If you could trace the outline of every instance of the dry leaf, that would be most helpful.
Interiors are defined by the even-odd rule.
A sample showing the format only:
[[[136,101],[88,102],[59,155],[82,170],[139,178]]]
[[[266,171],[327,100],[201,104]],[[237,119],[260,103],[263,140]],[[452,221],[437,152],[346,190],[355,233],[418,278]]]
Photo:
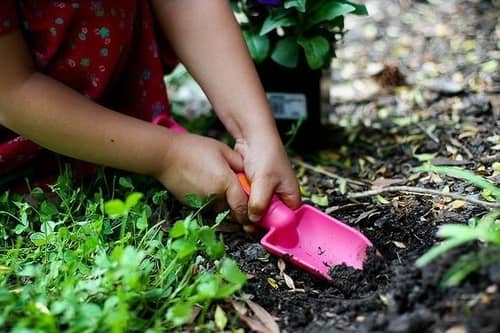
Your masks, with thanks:
[[[276,280],[270,277],[266,279],[268,280],[267,281],[269,284],[273,289],[277,289],[278,288],[278,284]]]
[[[454,209],[459,209],[464,208],[467,204],[467,202],[462,200],[455,200],[450,203],[449,204],[450,207]]]
[[[257,319],[248,317],[249,316],[241,315],[239,317],[251,330],[256,332],[259,333],[275,333],[272,331],[264,325]]]
[[[279,258],[277,263],[279,271],[281,272],[279,273],[283,273],[286,267],[285,261],[281,258]]]
[[[404,243],[396,241],[392,241],[395,246],[402,249],[406,249],[406,245]]]
[[[237,300],[231,300],[231,303],[233,307],[238,314],[239,315],[246,315],[248,311],[244,303],[236,301]]]
[[[191,315],[187,321],[186,320],[186,324],[190,324],[194,323],[194,322],[201,311],[201,308],[197,306],[193,308]]]
[[[283,274],[282,272],[285,282],[285,283],[291,290],[295,290],[295,287],[293,279],[290,276],[283,272]]]
[[[372,189],[382,188],[393,185],[394,184],[401,184],[405,182],[405,180],[403,179],[391,179],[382,177],[380,177],[375,180],[375,181],[372,182]]]
[[[281,332],[280,331],[279,327],[273,317],[262,307],[256,303],[248,299],[245,301],[250,308],[258,319],[260,320],[265,327],[269,329],[268,332],[277,333]]]
[[[465,327],[461,325],[457,325],[452,327],[447,330],[446,329],[446,333],[467,333],[468,331]]]

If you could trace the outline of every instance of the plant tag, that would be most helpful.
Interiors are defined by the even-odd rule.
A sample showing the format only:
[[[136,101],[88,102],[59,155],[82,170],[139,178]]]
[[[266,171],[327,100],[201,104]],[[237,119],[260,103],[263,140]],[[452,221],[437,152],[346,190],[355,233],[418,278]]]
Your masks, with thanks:
[[[267,96],[273,112],[275,119],[291,119],[295,120],[303,118],[307,118],[307,111],[306,96],[303,94],[293,93],[289,93],[269,92]]]

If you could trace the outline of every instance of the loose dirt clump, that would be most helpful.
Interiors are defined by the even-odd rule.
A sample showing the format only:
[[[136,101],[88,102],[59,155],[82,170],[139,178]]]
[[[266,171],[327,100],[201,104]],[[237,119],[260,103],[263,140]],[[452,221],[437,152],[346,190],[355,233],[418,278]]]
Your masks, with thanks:
[[[332,278],[332,286],[340,291],[343,297],[351,299],[358,298],[362,298],[376,291],[381,285],[385,285],[387,282],[386,273],[387,267],[382,257],[378,255],[374,247],[368,247],[366,250],[366,258],[363,264],[363,269],[360,270],[344,264],[333,266],[330,270],[329,274]]]

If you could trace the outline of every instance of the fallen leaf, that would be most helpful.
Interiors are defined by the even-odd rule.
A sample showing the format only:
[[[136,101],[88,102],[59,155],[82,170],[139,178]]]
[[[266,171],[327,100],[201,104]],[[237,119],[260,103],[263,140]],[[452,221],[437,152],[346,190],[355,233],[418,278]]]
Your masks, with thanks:
[[[217,327],[220,331],[223,331],[227,324],[228,320],[228,319],[225,313],[219,305],[217,305],[216,308],[214,316],[214,320]]]
[[[289,289],[294,290],[296,289],[294,283],[293,279],[290,276],[283,272],[283,274],[282,272],[285,282],[285,283]]]
[[[277,264],[278,268],[281,274],[282,273],[283,273],[286,267],[285,261],[281,258],[279,258]]]
[[[462,200],[454,200],[448,204],[451,208],[455,209],[459,209],[464,208],[467,204],[467,202]]]
[[[389,204],[390,202],[381,195],[379,193],[377,196],[376,194],[376,199],[378,203],[383,204]]]
[[[279,327],[276,322],[274,318],[262,307],[256,303],[248,299],[245,300],[245,301],[255,315],[262,323],[268,330],[267,332],[275,333],[279,333],[280,331]]]
[[[448,329],[447,329],[445,333],[466,333],[469,331],[464,327],[466,326],[458,325],[456,326],[454,326]]]
[[[236,301],[237,300],[231,300],[231,303],[236,312],[240,315],[246,315],[248,311],[248,310],[244,304],[244,303]]]
[[[372,189],[382,188],[393,185],[394,184],[401,184],[405,182],[405,180],[403,179],[391,179],[382,177],[380,177],[375,180],[375,181],[372,182]]]
[[[420,161],[420,162],[424,162],[432,160],[438,154],[436,153],[423,153],[421,154],[413,154],[413,157]]]
[[[340,193],[342,194],[346,194],[347,192],[347,181],[345,179],[341,179],[339,180],[338,181],[338,188]]]
[[[406,245],[404,243],[396,241],[392,241],[395,246],[402,249],[406,249]]]
[[[270,278],[267,278],[267,281],[270,286],[274,289],[277,289],[278,288],[278,284],[276,280],[272,278],[268,277]]]
[[[239,318],[253,331],[259,333],[275,333],[272,331],[259,321],[258,319],[249,317],[244,315],[240,315]]]
[[[329,205],[328,198],[327,194],[322,196],[315,194],[314,193],[311,197],[311,201],[315,204],[319,206],[326,207]]]

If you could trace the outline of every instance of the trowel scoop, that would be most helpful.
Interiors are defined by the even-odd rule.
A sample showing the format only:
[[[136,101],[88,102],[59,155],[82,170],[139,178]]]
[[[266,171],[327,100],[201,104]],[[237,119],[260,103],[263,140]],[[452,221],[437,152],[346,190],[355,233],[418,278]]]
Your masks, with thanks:
[[[371,247],[372,243],[361,233],[355,229],[311,206],[306,204],[301,205],[297,210],[290,210],[277,196],[273,196],[268,209],[258,225],[268,231],[261,240],[261,245],[270,252],[277,255],[317,276],[332,280],[329,272],[331,267],[342,264],[358,269],[362,269],[367,247]],[[238,178],[246,193],[250,194],[250,185],[244,174],[238,174]]]
[[[342,264],[358,269],[362,269],[367,247],[371,247],[372,243],[361,233],[355,229],[311,206],[306,204],[301,205],[297,210],[290,210],[277,196],[273,196],[268,208],[258,226],[268,231],[261,240],[262,246],[271,253],[277,255],[317,276],[332,280],[329,272],[331,267]],[[168,117],[161,115],[154,119],[153,123],[167,127],[176,132],[187,132],[184,128]],[[244,174],[238,174],[238,178],[245,192],[249,194],[252,188]]]

